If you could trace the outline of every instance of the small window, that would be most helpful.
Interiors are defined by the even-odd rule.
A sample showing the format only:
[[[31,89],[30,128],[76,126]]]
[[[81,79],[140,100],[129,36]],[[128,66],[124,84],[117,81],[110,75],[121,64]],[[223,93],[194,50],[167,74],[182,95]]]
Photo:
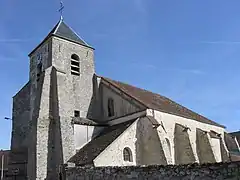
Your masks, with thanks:
[[[75,54],[72,54],[71,57],[71,74],[74,75],[79,76],[80,74],[80,67],[79,56]]]
[[[74,117],[80,117],[80,111],[75,110],[74,113]]]
[[[37,82],[40,78],[40,76],[42,72],[42,63],[40,62],[37,66]]]
[[[123,153],[123,157],[124,161],[133,162],[132,153],[130,148],[126,147],[125,149],[124,147]]]
[[[110,117],[114,116],[114,102],[112,98],[109,98],[108,101],[108,117]]]

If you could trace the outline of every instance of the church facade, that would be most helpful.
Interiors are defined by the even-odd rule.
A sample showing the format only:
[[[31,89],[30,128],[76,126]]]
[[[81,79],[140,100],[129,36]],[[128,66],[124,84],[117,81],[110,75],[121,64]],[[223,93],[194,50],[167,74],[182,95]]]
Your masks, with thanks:
[[[17,169],[23,178],[43,180],[48,179],[58,179],[64,165],[93,166],[119,166],[184,164],[197,163],[210,163],[226,161],[230,161],[232,153],[239,153],[239,141],[231,135],[227,133],[224,126],[196,113],[166,97],[124,83],[100,76],[95,73],[94,60],[94,48],[90,46],[75,33],[64,21],[60,20],[46,37],[29,55],[30,63],[29,80],[26,84],[13,98],[13,103],[11,151],[9,158],[9,169]]]

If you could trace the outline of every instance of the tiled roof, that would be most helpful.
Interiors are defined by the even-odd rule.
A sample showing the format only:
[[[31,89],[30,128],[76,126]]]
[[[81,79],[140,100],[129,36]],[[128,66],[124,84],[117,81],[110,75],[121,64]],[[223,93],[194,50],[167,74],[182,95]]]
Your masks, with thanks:
[[[2,169],[2,157],[4,160],[4,169],[7,169],[8,165],[9,155],[10,151],[8,150],[1,151],[0,149],[0,163],[1,161],[0,165],[0,169]],[[4,155],[4,159],[3,157]]]
[[[144,105],[148,108],[154,109],[163,112],[183,117],[190,119],[193,119],[200,122],[225,128],[225,126],[219,124],[203,116],[198,114],[187,108],[175,102],[170,99],[158,94],[142,89],[117,81],[107,78],[99,76],[100,77],[111,84],[124,92],[138,101]]]
[[[88,143],[82,148],[71,158],[70,158],[69,162],[76,163],[76,165],[81,165],[92,164],[94,159],[105,149],[118,137],[132,124],[134,120],[119,124],[113,126],[107,127],[95,138]]]

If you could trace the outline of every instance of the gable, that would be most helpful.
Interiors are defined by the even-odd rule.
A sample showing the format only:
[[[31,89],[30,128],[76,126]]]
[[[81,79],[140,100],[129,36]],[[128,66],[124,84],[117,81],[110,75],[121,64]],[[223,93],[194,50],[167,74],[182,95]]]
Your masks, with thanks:
[[[129,166],[136,165],[136,129],[137,123],[140,119],[138,118],[125,129],[123,133],[116,138],[115,138],[113,142],[102,151],[93,161],[94,162],[94,166]],[[131,157],[128,158],[132,160],[130,161],[125,161],[124,158],[124,149],[129,149],[127,150],[131,152]]]
[[[101,100],[101,105],[102,113],[104,120],[110,120],[125,116],[126,115],[144,110],[145,108],[146,110],[145,106],[144,106],[134,99],[128,96],[120,91],[114,87],[113,86],[109,86],[101,82],[100,85],[100,90],[101,96],[100,94]],[[113,100],[114,111],[114,115],[110,117],[108,117],[108,100],[111,99]]]
[[[105,149],[118,137],[132,124],[134,120],[130,121],[112,126],[106,128],[97,136],[92,140],[88,143],[75,154],[68,162],[74,163],[77,165],[81,165],[92,164],[94,159]]]
[[[155,93],[126,84],[121,82],[109,79],[110,78],[101,77],[103,80],[109,83],[119,89],[133,98],[143,105],[150,109],[152,109],[171,114],[186,118],[195,120],[204,123],[208,124],[225,128],[224,126],[217,123],[204,117],[205,116],[200,115],[185,107],[177,103],[170,99]]]

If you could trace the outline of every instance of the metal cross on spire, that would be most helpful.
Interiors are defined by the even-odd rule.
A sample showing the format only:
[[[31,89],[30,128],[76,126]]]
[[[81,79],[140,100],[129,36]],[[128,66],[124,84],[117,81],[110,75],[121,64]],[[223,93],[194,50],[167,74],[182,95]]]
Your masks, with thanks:
[[[60,10],[59,8],[60,16],[61,21],[63,18],[63,12],[64,6],[62,1],[60,1]]]

